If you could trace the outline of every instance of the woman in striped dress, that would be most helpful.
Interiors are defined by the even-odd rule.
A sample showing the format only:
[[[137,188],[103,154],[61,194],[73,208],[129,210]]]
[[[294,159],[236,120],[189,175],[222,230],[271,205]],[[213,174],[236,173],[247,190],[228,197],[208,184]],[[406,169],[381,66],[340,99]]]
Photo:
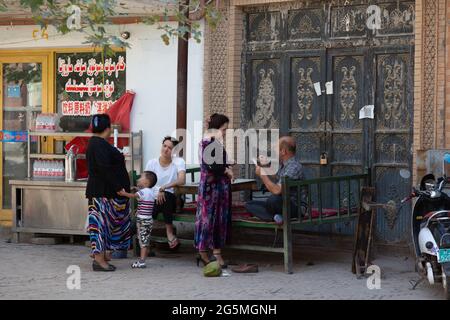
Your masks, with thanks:
[[[131,239],[130,224],[131,226],[130,206],[128,198],[119,196],[118,192],[123,189],[130,193],[130,184],[128,174],[126,169],[124,156],[106,140],[111,136],[111,121],[107,114],[93,115],[92,126],[94,135],[89,141],[86,156],[88,167],[88,179],[86,191],[86,196],[89,200],[89,231],[91,243],[92,256],[94,257],[93,266],[93,271],[114,271],[115,267],[107,262],[111,259],[107,253],[113,250],[128,250]]]
[[[209,250],[213,251],[214,259],[218,261],[222,268],[227,268],[221,254],[221,250],[225,244],[231,223],[231,182],[233,179],[233,174],[231,169],[227,163],[227,157],[223,143],[229,120],[226,116],[219,114],[213,114],[208,121],[208,132],[202,140],[199,148],[201,168],[201,174],[198,192],[198,201],[195,226],[195,246],[199,253],[197,257],[197,266],[201,260],[204,265],[209,263],[212,259],[209,258]]]

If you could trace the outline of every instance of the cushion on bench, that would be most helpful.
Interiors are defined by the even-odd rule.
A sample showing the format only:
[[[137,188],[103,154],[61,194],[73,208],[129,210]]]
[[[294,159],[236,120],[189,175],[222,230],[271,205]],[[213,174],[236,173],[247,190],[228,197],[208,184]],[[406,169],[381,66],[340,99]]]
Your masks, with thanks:
[[[246,221],[258,223],[265,223],[272,224],[275,222],[265,222],[254,216],[246,210],[244,203],[240,202],[238,203],[233,203],[232,208],[232,221]],[[190,202],[186,203],[183,209],[183,214],[196,214],[197,204],[196,202]],[[338,210],[333,208],[322,208],[322,217],[324,218],[338,216]],[[320,210],[317,208],[312,208],[312,219],[318,219],[320,216]],[[347,208],[341,208],[341,215],[344,216],[348,214]],[[358,208],[355,207],[351,208],[351,215],[358,213]],[[303,220],[307,220],[306,216]]]

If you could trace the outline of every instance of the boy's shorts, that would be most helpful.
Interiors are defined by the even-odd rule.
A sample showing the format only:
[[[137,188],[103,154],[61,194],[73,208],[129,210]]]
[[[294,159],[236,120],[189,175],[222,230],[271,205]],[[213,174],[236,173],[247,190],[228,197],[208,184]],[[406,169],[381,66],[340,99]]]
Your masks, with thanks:
[[[149,218],[143,218],[137,217],[136,220],[137,232],[137,234],[139,241],[140,248],[149,247],[153,223],[153,219],[151,217]]]

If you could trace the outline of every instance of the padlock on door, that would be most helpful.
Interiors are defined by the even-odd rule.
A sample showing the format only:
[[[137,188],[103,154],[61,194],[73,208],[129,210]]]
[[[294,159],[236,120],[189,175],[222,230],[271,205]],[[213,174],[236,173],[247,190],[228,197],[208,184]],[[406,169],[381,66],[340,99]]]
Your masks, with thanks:
[[[327,165],[328,163],[327,155],[324,151],[322,154],[321,152],[320,161],[320,165]]]

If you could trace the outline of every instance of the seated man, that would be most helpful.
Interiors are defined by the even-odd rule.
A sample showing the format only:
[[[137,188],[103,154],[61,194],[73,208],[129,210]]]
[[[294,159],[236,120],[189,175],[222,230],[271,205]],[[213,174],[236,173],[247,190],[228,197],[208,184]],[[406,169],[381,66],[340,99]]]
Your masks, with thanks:
[[[304,179],[304,174],[302,165],[295,159],[296,147],[295,141],[291,136],[280,137],[279,144],[279,153],[280,167],[275,176],[270,176],[266,169],[260,166],[267,164],[267,160],[261,157],[259,163],[261,165],[256,165],[256,175],[260,177],[265,187],[271,194],[266,201],[250,201],[246,203],[246,207],[247,211],[264,221],[274,221],[281,225],[282,221],[282,194],[281,178],[285,176],[294,179]],[[296,191],[291,196],[291,211],[295,216],[297,213],[297,208]],[[276,177],[276,182],[272,181]]]

